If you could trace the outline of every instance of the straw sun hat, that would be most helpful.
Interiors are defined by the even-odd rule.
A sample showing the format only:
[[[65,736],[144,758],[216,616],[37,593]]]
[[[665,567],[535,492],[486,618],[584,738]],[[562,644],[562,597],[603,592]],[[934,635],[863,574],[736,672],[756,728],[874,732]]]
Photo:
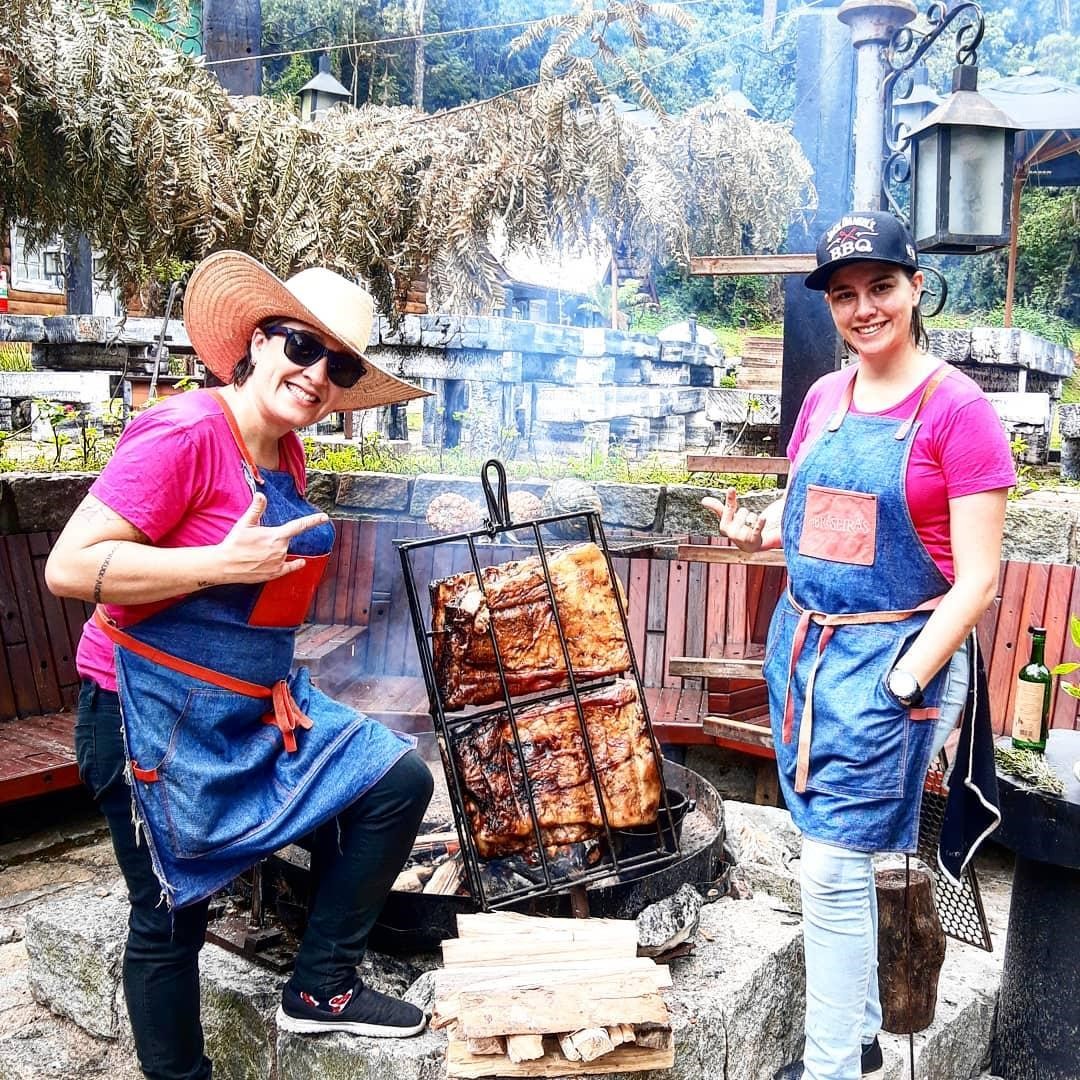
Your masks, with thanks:
[[[241,252],[226,250],[210,254],[193,270],[184,294],[184,320],[189,338],[202,363],[223,382],[230,383],[235,365],[245,354],[255,328],[273,318],[291,319],[316,328],[364,358],[366,371],[356,385],[343,391],[345,409],[363,409],[426,396],[427,392],[382,370],[366,357],[374,315],[374,301],[364,289],[329,269],[316,267],[303,270],[283,282],[256,260]]]

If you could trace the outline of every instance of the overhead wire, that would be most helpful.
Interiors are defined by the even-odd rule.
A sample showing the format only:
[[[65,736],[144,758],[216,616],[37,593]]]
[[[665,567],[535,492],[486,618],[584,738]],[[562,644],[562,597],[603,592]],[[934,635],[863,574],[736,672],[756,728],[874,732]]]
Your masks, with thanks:
[[[509,22],[394,35],[380,38],[359,39],[347,42],[240,56],[202,62],[206,68],[302,55],[317,54],[350,49],[366,49],[385,45],[400,44],[460,36],[469,34],[527,28],[545,21],[549,17],[514,21]],[[800,13],[817,7],[830,0],[809,0],[804,4],[783,14],[783,18],[788,19]],[[681,8],[695,7],[714,0],[674,0],[670,6]],[[720,44],[746,35],[746,30],[708,44]],[[757,30],[757,26],[750,28],[750,32]]]

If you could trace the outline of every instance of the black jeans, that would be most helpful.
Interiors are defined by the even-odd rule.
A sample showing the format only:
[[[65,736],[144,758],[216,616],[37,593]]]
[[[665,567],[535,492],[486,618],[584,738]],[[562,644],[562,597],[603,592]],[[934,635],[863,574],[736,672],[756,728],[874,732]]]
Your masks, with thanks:
[[[132,820],[131,792],[124,779],[124,755],[117,695],[85,680],[80,692],[76,730],[76,751],[80,773],[107,818],[117,859],[127,884],[131,907],[123,970],[123,985],[140,1065],[149,1080],[208,1080],[212,1064],[205,1055],[200,1013],[198,957],[206,932],[208,901],[169,911],[163,900],[145,843],[137,843]],[[353,985],[370,930],[409,851],[433,790],[429,769],[415,752],[409,752],[373,787],[312,837],[312,906],[291,983],[321,999]]]

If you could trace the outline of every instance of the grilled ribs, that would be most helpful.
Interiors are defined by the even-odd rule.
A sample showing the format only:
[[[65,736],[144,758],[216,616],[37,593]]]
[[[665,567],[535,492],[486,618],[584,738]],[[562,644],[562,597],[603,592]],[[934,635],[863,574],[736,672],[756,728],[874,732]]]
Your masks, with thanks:
[[[493,627],[510,694],[516,696],[562,685],[566,680],[566,667],[540,557],[534,556],[482,569],[482,589],[473,572],[462,573],[431,583],[434,667],[446,709],[493,702],[503,698],[489,626]],[[596,544],[587,543],[560,550],[548,558],[550,578],[575,677],[580,679],[623,672],[630,667],[630,657],[606,561]]]
[[[583,840],[603,832],[603,823],[585,747],[579,716],[572,697],[518,708],[514,714],[544,846]],[[635,685],[622,679],[611,686],[579,695],[609,825],[617,829],[655,822],[660,800],[659,771]],[[530,812],[508,714],[501,712],[455,733],[452,750],[464,789],[465,809],[480,857],[486,859],[536,847]]]

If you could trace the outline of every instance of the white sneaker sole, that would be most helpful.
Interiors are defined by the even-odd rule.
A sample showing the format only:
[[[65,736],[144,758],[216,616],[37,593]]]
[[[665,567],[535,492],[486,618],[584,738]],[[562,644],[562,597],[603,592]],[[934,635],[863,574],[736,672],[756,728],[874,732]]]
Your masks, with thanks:
[[[314,1034],[334,1032],[343,1032],[356,1035],[377,1038],[399,1038],[410,1037],[423,1031],[427,1024],[426,1014],[419,1024],[409,1027],[395,1027],[370,1024],[354,1021],[330,1019],[326,1020],[309,1020],[288,1016],[279,1004],[275,1019],[278,1029],[298,1034]]]

